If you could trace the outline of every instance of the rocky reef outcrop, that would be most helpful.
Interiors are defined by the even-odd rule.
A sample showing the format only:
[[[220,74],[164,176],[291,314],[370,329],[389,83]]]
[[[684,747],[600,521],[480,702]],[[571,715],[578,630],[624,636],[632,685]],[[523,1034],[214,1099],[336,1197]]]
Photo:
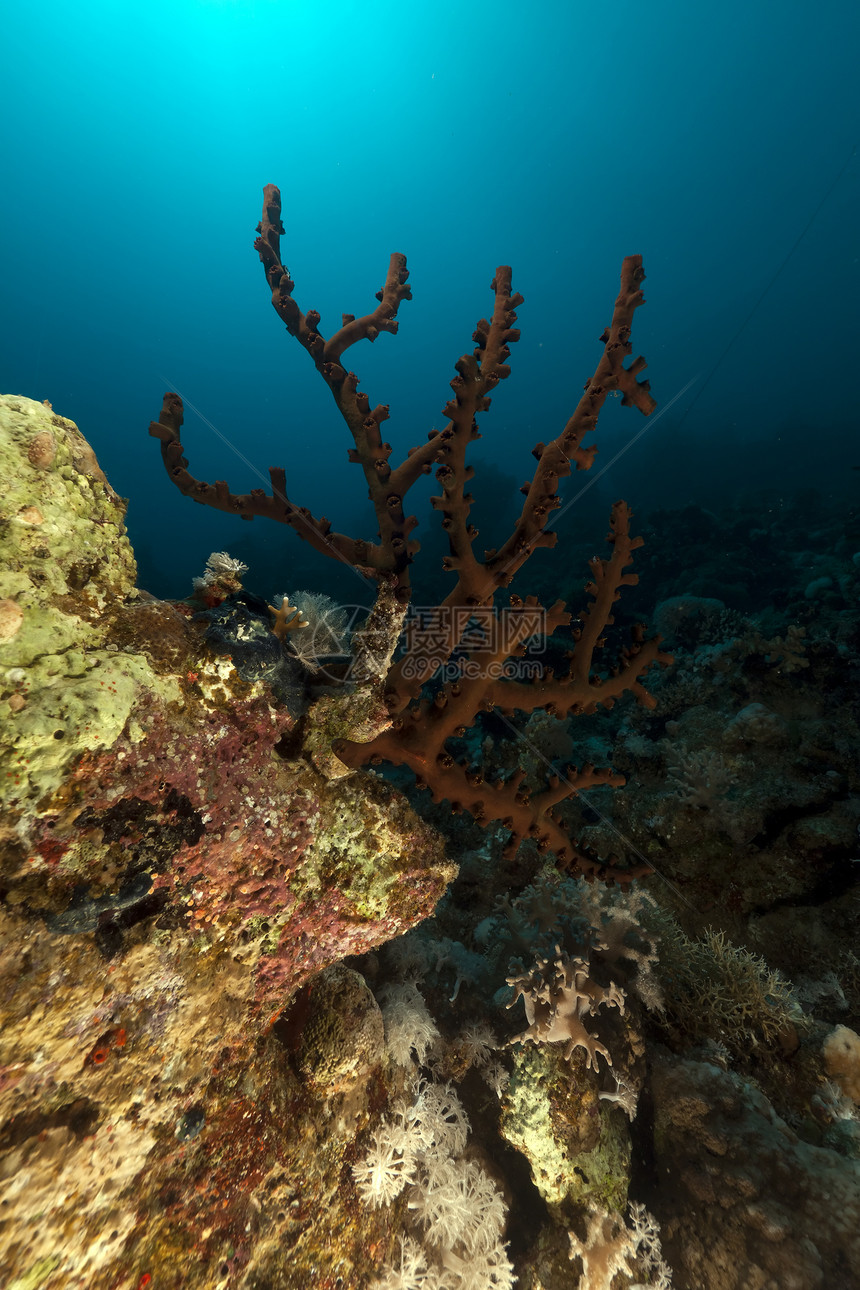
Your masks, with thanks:
[[[265,682],[243,680],[229,658],[210,649],[192,604],[160,602],[135,587],[135,561],[123,525],[125,503],[112,489],[75,424],[28,398],[0,400],[0,459],[5,484],[0,532],[0,862],[3,1025],[0,1058],[0,1116],[4,1154],[3,1266],[21,1285],[206,1285],[251,1260],[264,1214],[300,1242],[310,1209],[323,1213],[339,1183],[340,1154],[305,1155],[314,1119],[300,1110],[314,1096],[289,1073],[282,1011],[311,977],[347,956],[367,951],[429,914],[454,872],[438,837],[397,791],[372,776],[327,778],[303,749],[316,741],[313,703],[277,704]],[[351,1063],[339,1055],[349,1087],[373,1066],[379,1011],[370,995],[377,1017]],[[320,721],[342,734],[355,733],[355,714],[340,719],[328,694]],[[308,1050],[322,1024],[301,1042],[302,1062],[317,1073],[330,1059]],[[366,1086],[352,1103],[353,1135],[373,1093]],[[349,1263],[350,1224],[343,1220],[344,1257]],[[297,1258],[294,1285],[306,1284]]]

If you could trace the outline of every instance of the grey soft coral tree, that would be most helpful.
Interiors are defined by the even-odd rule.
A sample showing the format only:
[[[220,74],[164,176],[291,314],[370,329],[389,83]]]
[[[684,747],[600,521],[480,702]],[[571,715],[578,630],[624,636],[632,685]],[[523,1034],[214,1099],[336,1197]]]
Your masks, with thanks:
[[[497,919],[503,919],[496,938],[521,952],[511,959],[507,982],[516,992],[507,1007],[514,1007],[522,996],[528,1026],[510,1042],[565,1043],[564,1056],[568,1061],[579,1046],[587,1052],[586,1067],[597,1071],[599,1054],[611,1067],[612,1059],[607,1047],[591,1033],[586,1023],[604,1008],[614,1007],[624,1014],[628,990],[632,988],[648,1007],[661,1007],[661,998],[652,970],[657,957],[653,947],[654,938],[642,930],[642,913],[654,903],[646,893],[636,890],[627,893],[596,888],[582,880],[558,880],[545,873],[514,900],[501,899]],[[523,965],[527,957],[532,966]]]
[[[569,1061],[575,1048],[582,1047],[587,1051],[586,1067],[598,1071],[597,1056],[601,1054],[611,1067],[612,1059],[608,1049],[585,1028],[585,1017],[596,1014],[603,1006],[616,1007],[624,1013],[625,992],[612,980],[605,988],[591,977],[589,960],[582,956],[572,957],[556,946],[553,958],[538,957],[532,969],[524,974],[507,978],[516,992],[508,1006],[513,1007],[521,996],[524,1001],[528,1027],[511,1042],[531,1041],[535,1043],[566,1041],[564,1056]]]

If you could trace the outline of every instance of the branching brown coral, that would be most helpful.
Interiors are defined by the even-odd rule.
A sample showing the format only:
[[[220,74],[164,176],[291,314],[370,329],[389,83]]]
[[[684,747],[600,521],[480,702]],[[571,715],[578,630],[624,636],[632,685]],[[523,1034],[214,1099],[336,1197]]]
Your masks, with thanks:
[[[270,611],[274,614],[273,632],[280,640],[285,640],[292,632],[308,628],[309,624],[298,607],[290,604],[287,596],[285,595],[279,608],[269,606]]]
[[[647,364],[638,356],[626,367],[634,312],[644,301],[641,256],[625,257],[611,324],[601,338],[603,353],[570,419],[557,438],[532,450],[538,464],[523,488],[525,505],[502,547],[475,554],[466,450],[479,435],[477,417],[489,409],[491,390],[510,374],[510,346],[519,339],[516,311],[524,299],[511,291],[511,268],[500,265],[493,280],[493,318],[480,320],[473,335],[475,349],[458,359],[444,426],[392,468],[391,445],[382,441],[381,426],[390,414],[387,404],[373,406],[341,359],[357,341],[397,332],[400,303],[411,298],[405,256],[393,253],[376,308],[360,318],[344,313],[341,328],[326,340],[316,311],[303,312],[294,298],[295,285],[280,257],[281,197],[277,187],[267,184],[256,243],[276,312],[310,357],[331,392],[355,443],[348,456],[362,468],[378,527],[377,542],[333,532],[328,521],[289,501],[284,468],[271,468],[272,493],[233,494],[225,482],[206,483],[191,476],[179,436],[183,411],[180,397],[167,393],[159,420],[149,430],[160,441],[164,464],[175,486],[198,502],[251,519],[259,514],[291,526],[316,549],[388,582],[401,605],[409,601],[409,567],[419,547],[412,535],[418,521],[404,512],[405,495],[418,478],[435,467],[442,494],[431,499],[449,539],[450,554],[443,563],[457,578],[450,593],[432,613],[431,631],[425,619],[408,622],[405,652],[389,669],[384,689],[393,726],[366,743],[344,739],[335,745],[336,754],[351,768],[380,758],[408,766],[435,796],[471,812],[480,823],[502,820],[515,846],[527,836],[585,875],[628,881],[639,871],[618,869],[576,849],[552,811],[563,799],[596,785],[624,783],[608,769],[573,768],[530,797],[519,775],[492,786],[454,761],[445,741],[473,724],[480,710],[545,711],[561,716],[589,713],[628,692],[651,706],[642,678],[652,663],[671,661],[638,626],[616,666],[598,672],[596,660],[621,589],[638,581],[627,569],[642,538],[630,536],[630,512],[622,501],[612,508],[609,558],[591,560],[590,604],[579,615],[567,673],[557,677],[547,668],[538,680],[521,681],[505,675],[507,661],[525,654],[525,642],[537,632],[547,635],[572,621],[561,601],[546,610],[533,598],[512,597],[510,609],[498,614],[493,601],[537,548],[555,546],[556,534],[546,528],[562,477],[592,465],[596,449],[583,443],[610,393],[649,416],[655,406],[647,381],[636,379]],[[457,657],[461,674],[429,700],[421,698],[422,687]],[[466,648],[476,615],[485,632],[479,648]]]
[[[643,869],[618,870],[575,846],[553,810],[559,803],[585,789],[601,785],[622,786],[625,777],[589,764],[567,768],[563,777],[549,776],[546,789],[530,795],[523,783],[526,771],[519,771],[505,781],[492,784],[458,764],[445,746],[447,739],[471,726],[478,712],[498,709],[504,714],[541,708],[555,715],[580,715],[594,712],[600,704],[608,708],[626,691],[650,707],[654,703],[640,679],[653,662],[668,663],[671,657],[659,652],[659,637],[645,641],[640,627],[619,661],[605,676],[593,670],[602,640],[599,634],[613,621],[611,609],[621,586],[635,583],[637,576],[623,572],[640,540],[629,536],[629,509],[621,501],[614,506],[609,540],[613,548],[610,559],[593,558],[593,580],[585,587],[593,602],[580,614],[567,674],[558,678],[547,668],[540,679],[524,682],[505,678],[505,661],[525,652],[523,642],[534,630],[534,618],[527,612],[541,609],[536,600],[516,601],[496,619],[495,639],[488,648],[468,651],[462,665],[463,676],[441,688],[432,699],[416,699],[401,713],[394,695],[388,705],[394,714],[392,726],[364,745],[341,740],[334,750],[343,761],[356,767],[378,758],[408,766],[439,802],[447,797],[455,811],[467,809],[480,824],[499,819],[511,834],[510,849],[527,836],[535,840],[540,850],[552,849],[562,863],[588,876],[629,881]],[[545,613],[546,635],[571,622],[571,616],[559,601]],[[395,685],[414,659],[409,650],[387,679]]]

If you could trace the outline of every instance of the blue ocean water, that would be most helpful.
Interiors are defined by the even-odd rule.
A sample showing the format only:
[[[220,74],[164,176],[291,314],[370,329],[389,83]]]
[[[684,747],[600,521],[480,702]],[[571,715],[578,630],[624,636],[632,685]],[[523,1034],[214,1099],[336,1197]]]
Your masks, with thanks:
[[[647,305],[635,317],[634,354],[643,353],[659,410],[647,426],[638,413],[610,400],[601,419],[592,501],[624,496],[638,508],[722,504],[741,489],[768,494],[812,485],[840,500],[857,487],[854,307],[858,292],[859,102],[856,73],[860,10],[846,3],[594,5],[554,0],[526,12],[522,3],[332,3],[325,7],[274,0],[49,3],[9,11],[3,21],[0,389],[49,402],[80,425],[117,490],[130,499],[128,523],[144,586],[158,595],[184,596],[212,550],[226,549],[252,566],[248,581],[265,594],[308,583],[344,596],[343,570],[324,571],[292,531],[258,520],[249,525],[194,505],[170,486],[148,428],[169,388],[186,399],[184,442],[193,474],[243,491],[267,482],[269,465],[286,466],[289,496],[350,533],[375,536],[358,467],[347,463],[348,436],[325,386],[274,313],[253,242],[265,182],[281,186],[286,233],[281,248],[303,310],[318,309],[324,334],[373,307],[392,250],[407,253],[414,298],[400,309],[400,334],[355,347],[348,357],[372,403],[391,404],[386,433],[399,457],[439,425],[455,361],[492,305],[491,280],[497,264],[512,264],[514,288],[525,296],[511,378],[497,390],[475,453],[477,498],[482,464],[494,490],[531,474],[533,444],[559,434],[599,356],[598,336],[609,321],[623,255],[644,255]],[[428,523],[429,480],[411,507]]]

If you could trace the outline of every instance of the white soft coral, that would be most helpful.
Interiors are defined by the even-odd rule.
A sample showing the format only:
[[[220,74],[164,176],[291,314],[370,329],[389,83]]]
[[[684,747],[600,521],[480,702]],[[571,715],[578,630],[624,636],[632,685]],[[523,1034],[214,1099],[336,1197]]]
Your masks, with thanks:
[[[409,1208],[427,1231],[428,1252],[410,1237],[401,1237],[400,1266],[388,1268],[374,1290],[510,1290],[515,1279],[501,1239],[506,1219],[505,1201],[491,1179],[476,1162],[459,1158],[466,1145],[470,1123],[453,1087],[420,1080],[414,1084],[414,1101],[397,1103],[391,1120],[383,1119],[373,1134],[366,1158],[353,1166],[353,1173],[364,1202],[378,1208],[396,1198],[407,1183],[411,1183]]]
[[[505,1247],[500,1244],[490,1250],[471,1255],[465,1260],[459,1258],[451,1252],[447,1252],[442,1256],[445,1266],[457,1279],[451,1283],[456,1286],[456,1290],[511,1290],[517,1278],[513,1274],[513,1266],[507,1258]]]
[[[387,986],[378,994],[383,1016],[386,1046],[394,1061],[403,1066],[410,1066],[413,1051],[420,1065],[425,1062],[428,1051],[439,1038],[439,1032],[420,992],[413,982]]]
[[[420,1080],[414,1085],[415,1101],[401,1112],[402,1123],[411,1143],[414,1152],[437,1158],[460,1154],[465,1147],[470,1127],[465,1110],[456,1092],[450,1084],[443,1085]]]
[[[448,1290],[452,1283],[428,1264],[423,1249],[413,1238],[407,1236],[400,1238],[400,1268],[388,1268],[382,1279],[375,1284],[374,1290]]]
[[[473,1161],[447,1159],[432,1162],[420,1171],[418,1183],[412,1188],[409,1208],[414,1210],[426,1227],[428,1239],[442,1250],[456,1251],[461,1245],[466,1255],[486,1253],[498,1245],[506,1215],[503,1198],[488,1175]]]
[[[391,1124],[383,1118],[373,1133],[366,1157],[352,1166],[353,1175],[365,1203],[375,1208],[389,1203],[398,1196],[415,1172],[415,1156],[410,1144],[409,1135],[405,1132],[402,1121]]]
[[[366,1157],[352,1166],[353,1175],[365,1203],[377,1207],[390,1203],[416,1175],[419,1162],[442,1159],[461,1153],[468,1137],[469,1122],[461,1102],[452,1086],[416,1081],[414,1102],[402,1100],[395,1106],[392,1121],[384,1117],[374,1131]]]
[[[629,1209],[631,1228],[631,1238],[635,1242],[637,1261],[647,1276],[647,1283],[642,1285],[641,1290],[671,1290],[672,1271],[663,1259],[657,1220],[647,1210],[644,1205],[636,1202],[630,1202]],[[630,1290],[639,1290],[639,1283]]]

